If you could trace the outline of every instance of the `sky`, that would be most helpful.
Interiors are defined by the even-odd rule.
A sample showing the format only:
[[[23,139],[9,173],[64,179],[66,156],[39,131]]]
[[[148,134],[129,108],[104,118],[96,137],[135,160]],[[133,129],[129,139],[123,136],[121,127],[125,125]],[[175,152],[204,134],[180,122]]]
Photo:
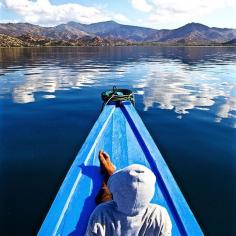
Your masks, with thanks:
[[[204,24],[213,27],[236,28],[236,0],[66,0],[0,0],[0,23],[15,22],[26,22],[46,26],[52,26],[73,21],[88,24],[97,22],[113,20],[122,24],[133,25],[147,27],[158,29],[172,29],[180,27],[188,23],[195,22]]]

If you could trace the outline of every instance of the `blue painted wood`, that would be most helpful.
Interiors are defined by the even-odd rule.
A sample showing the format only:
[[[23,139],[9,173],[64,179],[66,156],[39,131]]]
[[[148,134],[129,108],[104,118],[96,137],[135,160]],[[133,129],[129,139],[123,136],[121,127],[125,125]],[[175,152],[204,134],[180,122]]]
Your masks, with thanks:
[[[162,205],[167,209],[171,218],[173,226],[172,235],[203,235],[203,234],[196,220],[183,196],[157,147],[136,111],[130,102],[123,102],[121,106],[111,105],[106,105],[103,111],[92,129],[80,151],[76,157],[45,219],[38,233],[39,236],[50,235],[84,235],[89,217],[95,206],[94,199],[101,185],[102,178],[99,169],[98,153],[101,148],[110,154],[111,158],[118,170],[130,164],[136,163],[145,165],[153,171],[157,178],[156,191],[152,202]]]

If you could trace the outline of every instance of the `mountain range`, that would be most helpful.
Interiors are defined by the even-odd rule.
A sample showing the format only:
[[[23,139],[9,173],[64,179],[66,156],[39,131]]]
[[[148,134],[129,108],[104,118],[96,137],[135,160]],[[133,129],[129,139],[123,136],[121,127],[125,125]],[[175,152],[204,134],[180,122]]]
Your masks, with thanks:
[[[120,24],[113,21],[109,21],[105,22],[102,22],[90,24],[83,24],[76,22],[70,22],[52,27],[44,27],[27,23],[5,23],[0,24],[0,46],[21,46],[50,45],[62,45],[93,46],[139,44],[154,43],[172,45],[226,45],[235,45],[236,37],[236,29],[211,27],[197,23],[190,23],[174,30],[164,29],[160,30],[142,27]]]

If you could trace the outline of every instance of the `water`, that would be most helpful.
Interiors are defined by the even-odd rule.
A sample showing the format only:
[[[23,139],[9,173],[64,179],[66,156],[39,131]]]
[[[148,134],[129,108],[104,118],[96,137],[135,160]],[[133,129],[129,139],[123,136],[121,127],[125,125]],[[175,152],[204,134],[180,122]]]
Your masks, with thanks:
[[[0,235],[34,235],[38,230],[74,158],[99,114],[101,106],[100,93],[114,85],[133,89],[136,94],[136,108],[158,146],[190,206],[204,231],[208,235],[235,235],[236,207],[236,100],[236,48],[209,48],[205,47],[185,48],[131,47],[118,47],[114,48],[68,48],[0,49]]]

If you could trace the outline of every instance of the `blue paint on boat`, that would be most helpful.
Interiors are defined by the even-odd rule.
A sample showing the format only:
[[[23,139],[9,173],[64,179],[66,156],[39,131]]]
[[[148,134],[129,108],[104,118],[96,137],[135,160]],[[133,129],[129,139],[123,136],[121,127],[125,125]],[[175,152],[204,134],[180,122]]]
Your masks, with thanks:
[[[50,209],[38,233],[39,236],[52,235],[84,235],[87,225],[89,217],[95,207],[95,197],[102,183],[102,179],[99,168],[98,153],[101,148],[110,154],[112,160],[118,169],[134,163],[145,165],[153,171],[157,178],[156,191],[152,202],[162,205],[168,210],[173,226],[172,235],[203,235],[201,229],[189,207],[172,175],[162,156],[134,107],[130,102],[126,101],[119,104],[110,104],[105,106],[97,121],[94,125],[80,151],[76,157]]]

